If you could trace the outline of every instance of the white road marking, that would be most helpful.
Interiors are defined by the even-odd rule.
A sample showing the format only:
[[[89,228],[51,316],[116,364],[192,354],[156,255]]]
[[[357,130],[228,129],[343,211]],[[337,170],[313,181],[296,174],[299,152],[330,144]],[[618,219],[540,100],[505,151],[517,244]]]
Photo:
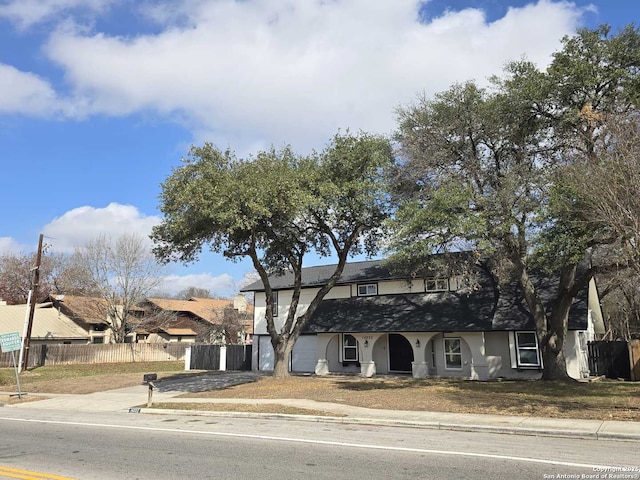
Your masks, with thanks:
[[[438,450],[430,449],[386,446],[309,439],[263,435],[217,432],[169,428],[149,427],[126,425],[119,425],[95,423],[75,422],[32,419],[23,419],[0,417],[0,420],[29,423],[35,423],[80,426],[100,427],[116,429],[148,431],[172,433],[185,433],[211,436],[241,438],[311,444],[365,449],[442,455],[472,457],[513,461],[582,468],[593,469],[614,469],[618,467],[540,459],[504,455],[468,452]]]

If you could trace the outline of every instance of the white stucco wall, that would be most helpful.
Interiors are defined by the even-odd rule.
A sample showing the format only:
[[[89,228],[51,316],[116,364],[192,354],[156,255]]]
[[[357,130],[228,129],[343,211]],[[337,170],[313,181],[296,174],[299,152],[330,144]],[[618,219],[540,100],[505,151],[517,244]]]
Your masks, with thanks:
[[[378,295],[390,294],[413,293],[417,293],[424,292],[424,281],[420,280],[412,280],[410,283],[405,280],[396,280],[392,281],[377,282],[378,286]],[[355,291],[354,296],[358,294]]]
[[[389,373],[389,369],[388,346],[388,340],[387,335],[383,335],[374,342],[373,347],[373,351],[372,358],[376,365],[376,369],[377,373],[381,374],[385,374]]]
[[[255,292],[254,303],[254,335],[267,335],[265,315],[266,309],[266,298],[264,292]],[[276,328],[280,330],[286,319],[288,313],[288,309],[292,299],[293,290],[280,290],[278,293],[278,302],[277,317],[274,318]],[[305,313],[309,305],[319,290],[319,288],[305,289],[301,292],[296,315],[296,317]],[[324,297],[325,299],[346,298],[350,297],[350,290],[349,286],[339,286],[334,288]]]
[[[589,319],[589,326],[588,328],[590,336],[588,339],[590,341],[602,338],[606,331],[604,326],[603,313],[600,305],[600,301],[595,280],[592,278],[589,283],[588,297]]]
[[[541,372],[537,369],[523,369],[519,370],[511,367],[511,354],[509,346],[509,332],[502,331],[490,332],[485,333],[485,346],[486,356],[500,357],[500,362],[494,362],[495,368],[490,368],[489,378],[500,378],[498,377],[517,379],[533,379],[541,377]]]
[[[581,332],[577,331],[569,331],[565,341],[565,355],[567,367],[567,373],[573,378],[577,379],[584,378],[588,378],[589,374],[588,363],[588,355],[586,347],[587,334],[583,332],[584,338],[583,342],[580,341],[581,336]]]

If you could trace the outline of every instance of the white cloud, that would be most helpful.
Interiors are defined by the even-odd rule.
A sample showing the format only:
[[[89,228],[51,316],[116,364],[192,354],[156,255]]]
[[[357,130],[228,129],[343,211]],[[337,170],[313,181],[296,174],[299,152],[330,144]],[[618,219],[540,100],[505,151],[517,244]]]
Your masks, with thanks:
[[[80,9],[84,11],[99,12],[104,10],[108,5],[112,4],[116,0],[15,0],[11,0],[0,6],[0,18],[7,18],[16,23],[19,28],[24,29],[29,27],[35,24],[69,12],[76,9]]]
[[[16,254],[29,251],[25,245],[22,245],[14,239],[10,237],[0,237],[0,255],[11,254]]]
[[[76,106],[77,113],[124,115],[149,111],[188,120],[196,136],[241,150],[288,142],[300,149],[321,147],[339,127],[387,133],[395,127],[394,108],[413,100],[417,92],[435,93],[455,82],[473,78],[480,81],[500,71],[506,61],[521,58],[523,54],[541,66],[546,65],[562,36],[573,32],[583,11],[572,3],[541,0],[521,8],[513,8],[501,19],[488,24],[482,11],[475,9],[451,12],[421,24],[418,20],[419,0],[395,0],[391,2],[372,2],[368,0],[337,0],[329,2],[291,2],[283,0],[211,1],[202,0],[186,2],[160,2],[148,13],[165,28],[160,34],[118,37],[66,28],[57,29],[51,36],[45,50],[50,59],[63,68],[73,98],[88,99]]]
[[[156,216],[147,216],[143,214],[134,206],[111,203],[102,209],[89,206],[84,206],[73,209],[54,219],[42,228],[47,241],[56,252],[71,252],[75,247],[79,247],[100,236],[104,235],[115,238],[124,234],[137,234],[147,239],[153,226],[159,223],[161,219]],[[152,242],[149,238],[149,247]]]
[[[72,253],[75,247],[80,247],[102,235],[115,238],[123,234],[136,234],[147,240],[153,226],[161,221],[160,217],[143,215],[135,206],[111,203],[103,208],[84,206],[75,208],[54,219],[42,228],[46,244],[50,245],[52,250],[58,253]],[[172,296],[189,287],[205,288],[214,296],[230,297],[236,293],[240,287],[232,275],[226,273],[215,276],[209,272],[192,274],[171,274],[165,275],[157,289],[159,293]],[[36,248],[22,245],[11,237],[0,237],[0,255],[24,252],[32,252]],[[150,238],[147,246],[153,246]]]
[[[71,98],[60,97],[48,80],[30,72],[21,71],[10,65],[0,63],[0,113],[14,114],[15,113],[39,117],[72,118],[83,118],[89,111],[88,98]]]
[[[57,97],[56,93],[47,81],[31,73],[21,71],[9,65],[4,64],[0,64],[0,113],[13,113],[17,112],[32,115],[47,115],[53,113],[58,107]]]

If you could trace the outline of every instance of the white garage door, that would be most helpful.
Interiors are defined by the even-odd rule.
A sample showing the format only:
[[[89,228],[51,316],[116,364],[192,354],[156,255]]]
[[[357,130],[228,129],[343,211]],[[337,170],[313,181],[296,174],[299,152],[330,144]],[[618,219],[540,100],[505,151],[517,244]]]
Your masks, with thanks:
[[[317,361],[317,337],[314,335],[306,335],[298,338],[293,348],[291,362],[291,371],[296,372],[314,372]]]
[[[269,336],[259,336],[259,370],[266,371],[273,371],[274,367],[274,351]]]

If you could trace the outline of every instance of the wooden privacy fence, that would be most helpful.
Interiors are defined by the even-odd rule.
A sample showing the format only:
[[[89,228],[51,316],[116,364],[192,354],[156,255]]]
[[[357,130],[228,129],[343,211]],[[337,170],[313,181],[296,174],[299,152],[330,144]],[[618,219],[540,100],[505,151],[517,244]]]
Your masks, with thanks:
[[[28,368],[37,367],[47,365],[78,364],[123,363],[184,360],[185,349],[191,344],[183,343],[166,343],[160,344],[129,343],[125,344],[102,344],[68,345],[61,344],[51,345],[34,345],[30,347]],[[12,367],[11,353],[3,353],[0,357],[0,367]],[[15,352],[17,361],[19,352]]]
[[[227,345],[227,362],[226,366],[227,370],[234,370],[251,371],[252,345]]]
[[[636,381],[640,381],[640,340],[630,340],[629,342],[625,341],[598,341],[588,342],[588,351],[590,375],[594,376],[603,375],[608,378],[619,378]]]
[[[195,370],[242,370],[247,371],[251,370],[251,365],[252,349],[251,345],[226,345],[225,348],[224,362],[221,362],[221,351],[223,346],[219,345],[191,345],[191,352],[189,368]]]
[[[636,381],[640,381],[640,339],[636,339],[629,342],[629,355],[631,366],[630,370],[631,376],[631,380]]]
[[[190,369],[197,370],[219,370],[220,362],[220,345],[192,345],[191,348],[190,365]]]

